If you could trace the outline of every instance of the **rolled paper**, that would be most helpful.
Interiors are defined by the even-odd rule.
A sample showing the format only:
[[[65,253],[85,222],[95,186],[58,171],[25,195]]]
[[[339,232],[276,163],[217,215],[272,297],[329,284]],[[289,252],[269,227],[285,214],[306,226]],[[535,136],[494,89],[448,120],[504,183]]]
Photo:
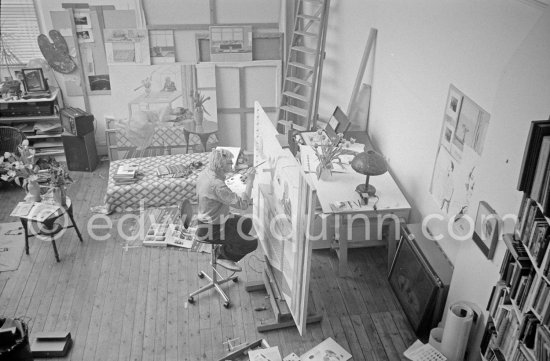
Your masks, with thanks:
[[[447,315],[442,337],[441,346],[441,352],[447,357],[448,361],[462,361],[465,353],[473,322],[474,312],[470,306],[465,302],[458,302],[450,306],[448,314]]]

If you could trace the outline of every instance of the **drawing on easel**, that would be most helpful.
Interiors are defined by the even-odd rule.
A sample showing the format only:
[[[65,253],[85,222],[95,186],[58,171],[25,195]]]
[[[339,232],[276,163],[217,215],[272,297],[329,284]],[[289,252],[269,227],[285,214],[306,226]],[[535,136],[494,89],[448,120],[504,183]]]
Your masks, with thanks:
[[[430,185],[430,192],[440,211],[447,215],[454,216],[461,216],[468,212],[476,180],[476,169],[481,157],[488,127],[490,115],[473,101],[452,85],[450,85],[439,142]]]
[[[254,119],[254,163],[257,168],[256,182],[259,201],[254,203],[255,226],[261,246],[267,260],[266,266],[273,275],[277,287],[282,295],[301,334],[305,331],[309,290],[309,261],[311,246],[306,230],[311,222],[313,210],[307,199],[313,199],[314,192],[307,182],[306,176],[298,162],[289,149],[283,149],[277,138],[278,133],[273,124],[260,105],[256,101]]]

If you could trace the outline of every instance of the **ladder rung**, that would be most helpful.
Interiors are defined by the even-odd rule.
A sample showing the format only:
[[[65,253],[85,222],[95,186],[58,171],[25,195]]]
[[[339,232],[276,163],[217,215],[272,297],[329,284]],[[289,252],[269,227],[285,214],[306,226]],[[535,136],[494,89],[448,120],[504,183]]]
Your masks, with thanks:
[[[323,1],[319,0],[301,0],[304,2],[319,4],[323,4]]]
[[[284,94],[283,95],[296,99],[297,99],[304,102],[309,102],[309,98],[291,91],[286,91],[282,93]]]
[[[290,105],[286,105],[281,107],[282,110],[304,117],[304,118],[307,117],[307,111],[298,107]]]
[[[290,48],[293,50],[295,50],[301,52],[310,54],[314,55],[317,54],[317,50],[315,49],[302,46],[294,46]]]
[[[297,14],[297,17],[307,20],[314,21],[321,21],[321,18],[315,16],[304,14]]]
[[[299,78],[293,77],[288,77],[285,79],[294,83],[300,84],[305,86],[312,87],[313,84],[312,83]]]
[[[295,29],[294,34],[304,36],[316,38],[319,36],[317,35],[319,34],[305,31],[296,30]]]
[[[296,124],[291,121],[283,120],[285,119],[280,119],[278,122],[278,124],[280,124],[284,126],[291,126],[288,124],[292,124],[292,129],[294,129],[298,131],[303,132],[307,130],[307,128],[303,126],[299,125]]]
[[[309,71],[313,71],[313,67],[308,65],[296,62],[289,62],[289,65],[294,67],[304,69]]]

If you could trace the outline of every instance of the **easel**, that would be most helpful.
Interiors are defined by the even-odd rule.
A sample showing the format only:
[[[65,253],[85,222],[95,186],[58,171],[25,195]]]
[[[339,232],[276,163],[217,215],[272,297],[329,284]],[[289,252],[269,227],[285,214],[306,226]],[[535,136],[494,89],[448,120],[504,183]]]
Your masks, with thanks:
[[[293,319],[288,305],[280,291],[279,287],[273,273],[273,271],[268,259],[264,256],[266,265],[263,274],[263,281],[251,281],[245,286],[245,290],[249,292],[266,290],[269,296],[270,303],[276,319],[272,322],[259,325],[257,327],[258,332],[264,332],[284,328],[291,327],[296,325]],[[323,319],[321,314],[312,314],[307,316],[306,320],[306,324],[319,322]]]

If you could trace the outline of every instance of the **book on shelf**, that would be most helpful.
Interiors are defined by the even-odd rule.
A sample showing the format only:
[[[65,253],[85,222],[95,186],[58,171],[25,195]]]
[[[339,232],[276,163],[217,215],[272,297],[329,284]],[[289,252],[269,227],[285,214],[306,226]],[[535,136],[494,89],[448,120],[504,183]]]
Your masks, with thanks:
[[[529,242],[529,251],[532,256],[536,262],[537,267],[541,266],[542,261],[547,249],[548,243],[550,239],[549,232],[550,225],[548,223],[545,219],[539,219],[534,221]]]
[[[519,338],[527,348],[532,349],[534,345],[535,336],[537,327],[540,323],[537,317],[531,313],[527,313],[524,318],[522,322],[520,327]]]
[[[533,351],[534,355],[538,361],[550,361],[550,335],[547,329],[543,325],[538,325],[536,331],[534,344]]]
[[[533,182],[530,194],[530,198],[540,203],[541,203],[542,192],[546,177],[548,176],[547,172],[550,159],[550,134],[542,138],[540,149],[534,175]]]
[[[519,240],[515,239],[514,235],[510,234],[504,234],[503,239],[506,245],[512,256],[516,261],[524,263],[530,260],[527,252],[523,244]]]
[[[532,297],[532,293],[533,291],[532,287],[537,275],[536,271],[532,268],[531,272],[528,277],[524,289],[521,293],[520,296],[517,297],[518,301],[518,306],[522,312],[525,310],[528,304],[527,302],[530,297]]]

